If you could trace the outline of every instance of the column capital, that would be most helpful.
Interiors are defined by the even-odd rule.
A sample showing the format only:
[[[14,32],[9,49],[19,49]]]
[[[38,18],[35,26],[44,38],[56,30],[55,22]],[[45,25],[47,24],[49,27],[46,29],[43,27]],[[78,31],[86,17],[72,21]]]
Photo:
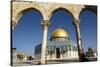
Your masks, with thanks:
[[[50,24],[49,20],[43,20],[43,22],[41,22],[41,24],[43,27],[43,29],[49,29],[47,28],[51,25]]]
[[[78,27],[79,27],[80,23],[80,19],[73,19],[73,24]]]

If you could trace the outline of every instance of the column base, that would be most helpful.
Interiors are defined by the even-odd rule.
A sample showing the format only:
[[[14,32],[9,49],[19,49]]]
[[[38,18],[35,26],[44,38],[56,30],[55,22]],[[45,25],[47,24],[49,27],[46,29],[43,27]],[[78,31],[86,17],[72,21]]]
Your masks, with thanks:
[[[46,64],[48,63],[44,60],[39,60],[41,61],[37,64]]]

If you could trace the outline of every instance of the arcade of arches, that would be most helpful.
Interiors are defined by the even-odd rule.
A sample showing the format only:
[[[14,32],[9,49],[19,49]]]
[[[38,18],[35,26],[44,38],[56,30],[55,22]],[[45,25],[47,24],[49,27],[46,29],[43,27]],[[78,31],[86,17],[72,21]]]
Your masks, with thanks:
[[[80,29],[80,21],[79,16],[82,11],[86,10],[90,10],[93,11],[97,16],[97,12],[96,8],[98,7],[84,5],[68,4],[53,3],[43,3],[31,1],[27,2],[22,2],[12,1],[12,6],[11,8],[12,12],[11,17],[12,15],[11,21],[12,25],[12,29],[14,29],[18,23],[18,21],[20,18],[24,13],[26,11],[30,9],[34,9],[38,11],[42,14],[43,18],[43,22],[41,23],[43,27],[43,34],[42,45],[41,62],[43,64],[45,64],[45,53],[46,47],[47,35],[48,29],[50,25],[49,21],[54,11],[58,10],[59,9],[63,9],[68,12],[73,19],[73,24],[75,27],[77,40],[78,52],[80,61],[82,61],[82,60],[84,57],[84,52],[82,46],[81,38]]]

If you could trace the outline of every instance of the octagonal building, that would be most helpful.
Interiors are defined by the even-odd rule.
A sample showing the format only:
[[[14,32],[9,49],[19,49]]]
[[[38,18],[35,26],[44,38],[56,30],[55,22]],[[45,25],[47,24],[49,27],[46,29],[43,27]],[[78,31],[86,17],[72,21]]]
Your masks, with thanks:
[[[56,29],[52,32],[51,37],[49,42],[47,42],[46,49],[46,58],[45,56],[46,60],[56,60],[54,61],[59,60],[60,61],[64,60],[68,61],[66,60],[78,60],[79,58],[78,53],[78,49],[76,45],[72,44],[70,39],[69,36],[68,32],[61,28],[57,28],[59,29]],[[41,57],[41,44],[40,44],[36,46],[35,47],[34,58],[35,60],[39,60]]]

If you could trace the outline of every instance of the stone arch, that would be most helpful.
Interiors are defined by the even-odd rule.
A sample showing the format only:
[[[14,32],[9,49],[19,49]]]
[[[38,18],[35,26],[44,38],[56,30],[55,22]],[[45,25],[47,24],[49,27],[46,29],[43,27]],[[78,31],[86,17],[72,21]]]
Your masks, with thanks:
[[[50,7],[49,7],[48,11],[49,10],[48,16],[50,20],[51,15],[52,17],[53,12],[57,10],[62,9],[69,13],[73,19],[74,21],[74,18],[79,19],[79,14],[82,9],[83,7],[84,9],[84,5],[80,5],[72,4],[54,4]]]
[[[45,19],[45,12],[46,14],[45,10],[42,5],[37,3],[31,2],[13,2],[12,5],[12,9],[11,7],[12,15],[11,13],[12,19],[11,18],[12,27],[13,29],[16,25],[21,16],[26,12],[30,10],[34,10],[38,12],[42,15],[43,19]]]
[[[15,18],[15,21],[11,21],[14,22],[16,24],[15,27],[17,25],[20,18],[27,12],[31,10],[34,11],[36,11],[41,14],[43,20],[43,14],[38,10],[32,7],[29,8],[25,9],[24,9],[17,14]]]
[[[79,15],[83,12],[86,11],[90,11],[94,13],[96,16],[97,14],[97,6],[89,5],[85,5],[85,6],[84,10],[83,8]]]
[[[62,6],[58,7],[60,6],[57,6],[50,11],[49,20],[55,12],[61,10],[67,12],[73,19],[74,17],[74,16],[72,12],[71,13],[70,9],[65,8],[67,7]]]
[[[22,15],[31,10],[34,11],[36,11],[41,14],[42,18],[43,16],[43,14],[38,10],[35,8],[31,7],[26,9],[25,9],[18,13],[17,17],[16,15],[17,22],[19,20]]]
[[[67,12],[72,18],[73,20],[74,17],[72,13],[67,9],[62,7],[60,7],[55,9],[51,12],[51,16],[50,19],[54,13],[60,10]]]

